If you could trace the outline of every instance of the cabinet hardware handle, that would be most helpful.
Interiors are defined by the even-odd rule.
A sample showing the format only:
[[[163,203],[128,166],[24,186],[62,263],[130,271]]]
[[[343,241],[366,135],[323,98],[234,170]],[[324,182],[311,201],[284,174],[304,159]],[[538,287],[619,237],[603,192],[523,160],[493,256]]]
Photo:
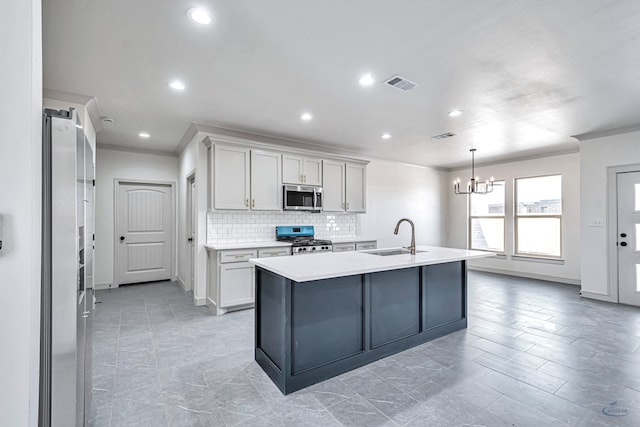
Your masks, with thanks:
[[[249,199],[245,199],[245,206],[248,207],[249,205]]]
[[[246,253],[244,254],[237,254],[233,256],[236,258],[241,258],[247,256],[251,256],[254,254],[250,253]]]
[[[253,199],[252,202],[252,207],[255,208],[255,199]]]
[[[346,203],[346,210],[349,210],[349,203]]]

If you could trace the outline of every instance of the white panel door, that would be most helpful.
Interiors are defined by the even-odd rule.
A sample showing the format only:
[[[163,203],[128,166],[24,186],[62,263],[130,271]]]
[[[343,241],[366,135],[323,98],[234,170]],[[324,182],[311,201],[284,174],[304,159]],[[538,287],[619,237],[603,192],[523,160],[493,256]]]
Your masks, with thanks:
[[[618,257],[618,274],[619,302],[626,304],[640,306],[640,171],[636,172],[617,173],[618,221],[617,225]]]
[[[229,147],[216,145],[214,149],[214,209],[249,210],[250,173],[249,169],[250,163],[250,150],[245,148],[237,147]]]
[[[253,265],[248,262],[238,262],[220,265],[220,282],[221,286],[220,293],[220,307],[226,307],[245,304],[250,304],[255,302],[255,270]]]
[[[167,280],[171,278],[172,228],[172,191],[171,186],[133,183],[119,183],[118,188],[118,239],[117,243],[118,253],[118,283],[123,284],[163,280]]]
[[[323,160],[323,211],[328,212],[345,212],[345,182],[344,177],[345,163]]]
[[[303,184],[303,157],[289,154],[282,154],[282,179],[283,183],[290,184]]]
[[[366,171],[364,165],[346,163],[346,211],[351,212],[366,212]]]
[[[318,159],[310,158],[303,158],[303,171],[304,183],[308,185],[321,186],[322,184],[322,160]]]
[[[191,281],[189,289],[192,290],[195,288],[195,277],[196,267],[195,263],[196,257],[196,235],[197,213],[197,196],[195,179],[194,181],[190,181],[190,204],[189,208],[190,213],[189,218],[190,223],[189,226],[189,235],[188,240],[190,251],[191,260],[190,265],[191,270],[190,279]]]
[[[282,210],[282,202],[283,192],[281,172],[281,155],[278,153],[256,150],[251,150],[251,210],[263,210],[278,211]]]

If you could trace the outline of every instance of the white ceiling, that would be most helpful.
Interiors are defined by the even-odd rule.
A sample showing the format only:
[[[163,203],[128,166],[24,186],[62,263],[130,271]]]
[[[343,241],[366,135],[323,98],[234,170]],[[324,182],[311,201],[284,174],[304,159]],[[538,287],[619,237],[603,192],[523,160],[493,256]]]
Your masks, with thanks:
[[[640,1],[552,0],[466,0],[389,2],[378,0],[171,0],[102,1],[58,0],[43,2],[44,88],[97,97],[100,113],[117,121],[98,134],[99,143],[154,150],[174,151],[191,122],[289,138],[357,152],[364,157],[382,157],[410,163],[453,168],[469,162],[468,148],[476,147],[479,162],[577,149],[574,135],[640,124]],[[187,8],[205,5],[215,18],[211,26],[197,26],[186,17]],[[405,93],[380,82],[398,73],[420,85]],[[369,71],[378,82],[368,89],[358,85],[357,79]],[[172,91],[167,84],[177,77],[188,86],[182,94]],[[429,137],[449,131],[456,137],[437,141]],[[465,112],[458,118],[447,117],[446,112],[457,107]],[[301,122],[299,115],[309,110],[315,118],[310,122]],[[140,131],[149,131],[151,138],[143,141],[137,136]],[[394,135],[387,141],[379,137],[384,131]]]

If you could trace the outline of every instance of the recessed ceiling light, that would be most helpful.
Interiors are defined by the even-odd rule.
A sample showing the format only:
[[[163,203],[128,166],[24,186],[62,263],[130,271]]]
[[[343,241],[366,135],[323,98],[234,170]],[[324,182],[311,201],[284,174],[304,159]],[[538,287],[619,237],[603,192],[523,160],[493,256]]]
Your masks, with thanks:
[[[452,117],[456,117],[461,115],[463,111],[461,110],[452,110],[447,113],[448,116]]]
[[[212,20],[208,13],[204,9],[196,8],[192,8],[187,11],[187,16],[193,21],[199,24],[205,25],[210,24]]]
[[[140,132],[139,135],[140,138],[146,139],[150,138],[150,134],[146,132]]]
[[[312,119],[312,115],[309,113],[304,113],[299,117],[304,121],[310,121]]]
[[[373,84],[374,82],[374,80],[371,74],[364,74],[359,80],[359,84],[363,86],[369,86]]]
[[[169,85],[172,89],[176,90],[180,90],[180,91],[185,89],[185,84],[178,80],[174,80],[169,83]]]
[[[388,133],[385,133],[381,135],[381,138],[387,140],[385,139],[390,139],[391,137],[392,136]]]

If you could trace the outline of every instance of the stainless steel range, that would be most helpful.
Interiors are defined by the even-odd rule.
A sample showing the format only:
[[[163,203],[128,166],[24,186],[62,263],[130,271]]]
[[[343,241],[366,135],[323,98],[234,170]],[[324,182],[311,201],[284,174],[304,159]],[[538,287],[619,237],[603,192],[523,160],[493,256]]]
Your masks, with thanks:
[[[315,231],[313,226],[276,226],[276,238],[278,241],[289,242],[292,244],[292,255],[297,255],[332,252],[332,242],[329,240],[322,240],[314,238]]]

